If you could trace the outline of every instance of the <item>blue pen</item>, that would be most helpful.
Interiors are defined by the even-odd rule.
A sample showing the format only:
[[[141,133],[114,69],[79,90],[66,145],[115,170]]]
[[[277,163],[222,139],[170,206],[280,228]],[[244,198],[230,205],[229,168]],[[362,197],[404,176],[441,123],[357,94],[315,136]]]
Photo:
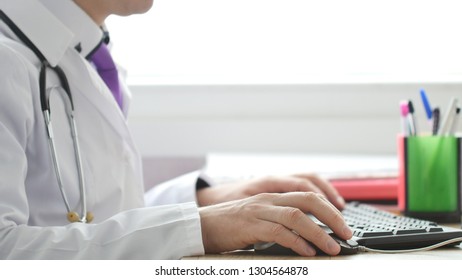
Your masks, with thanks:
[[[425,91],[424,89],[421,89],[420,92],[421,97],[425,110],[427,117],[428,120],[430,121],[432,118],[432,107],[431,107]]]

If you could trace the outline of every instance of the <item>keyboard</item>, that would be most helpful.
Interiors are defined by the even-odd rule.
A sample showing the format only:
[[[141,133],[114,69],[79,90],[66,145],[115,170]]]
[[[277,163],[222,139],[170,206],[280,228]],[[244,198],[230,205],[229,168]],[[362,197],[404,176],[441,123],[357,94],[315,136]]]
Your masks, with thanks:
[[[312,215],[308,214],[311,219],[322,228],[340,244],[341,250],[340,255],[354,254],[360,251],[391,252],[403,252],[404,250],[427,249],[433,249],[428,246],[440,247],[443,242],[445,246],[453,246],[462,243],[462,229],[455,228],[439,225],[435,222],[398,215],[382,210],[370,205],[356,202],[349,202],[342,212],[345,220],[353,232],[353,237],[349,240],[340,240],[332,231],[332,230]],[[257,254],[272,255],[293,255],[297,253],[276,243],[261,242],[254,245],[254,249]],[[324,253],[314,246],[319,255]]]
[[[394,214],[369,205],[356,202],[349,202],[341,213],[344,215],[345,220],[353,231],[353,240],[359,244],[368,248],[386,250],[396,250],[422,248],[456,238],[462,238],[462,229],[454,228],[440,225],[434,222]],[[450,245],[457,245],[461,241],[448,244]]]

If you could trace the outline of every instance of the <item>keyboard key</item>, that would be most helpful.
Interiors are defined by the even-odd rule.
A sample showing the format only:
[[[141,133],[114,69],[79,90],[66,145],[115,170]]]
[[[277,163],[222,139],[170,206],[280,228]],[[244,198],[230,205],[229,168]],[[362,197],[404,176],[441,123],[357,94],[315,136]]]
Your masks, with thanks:
[[[424,229],[396,229],[393,233],[397,235],[406,234],[425,233],[428,232]]]
[[[439,227],[430,227],[426,229],[428,233],[429,232],[442,232],[444,231],[443,228]]]
[[[363,231],[357,230],[359,231],[355,231],[355,236],[360,237],[370,237],[387,236],[392,235],[394,234],[390,231]]]

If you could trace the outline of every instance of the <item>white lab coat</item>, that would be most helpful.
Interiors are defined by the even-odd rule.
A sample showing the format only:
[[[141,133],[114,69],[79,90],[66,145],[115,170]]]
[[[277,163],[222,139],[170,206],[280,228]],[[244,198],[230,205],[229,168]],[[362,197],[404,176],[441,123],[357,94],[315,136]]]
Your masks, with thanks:
[[[85,177],[87,209],[95,215],[92,224],[70,223],[66,219],[66,210],[58,186],[51,159],[39,98],[39,59],[12,32],[8,26],[0,21],[0,259],[177,259],[183,256],[203,254],[199,214],[194,198],[194,173],[174,182],[179,189],[165,185],[156,189],[149,199],[160,203],[181,202],[186,203],[145,208],[140,156],[131,137],[124,115],[118,107],[111,94],[90,63],[84,58],[101,40],[101,31],[79,7],[69,0],[0,0],[0,10],[6,13],[35,44],[52,65],[59,64],[66,74],[69,81],[75,105],[75,112]],[[62,100],[52,93],[51,111],[64,188],[72,209],[80,212],[80,196],[73,148]],[[56,76],[50,70],[46,87],[53,92],[62,89]],[[178,201],[174,199],[176,190],[182,194]],[[128,95],[125,91],[125,113],[128,105]],[[162,201],[162,192],[170,198],[166,201]],[[81,45],[81,54],[75,48],[76,44]]]

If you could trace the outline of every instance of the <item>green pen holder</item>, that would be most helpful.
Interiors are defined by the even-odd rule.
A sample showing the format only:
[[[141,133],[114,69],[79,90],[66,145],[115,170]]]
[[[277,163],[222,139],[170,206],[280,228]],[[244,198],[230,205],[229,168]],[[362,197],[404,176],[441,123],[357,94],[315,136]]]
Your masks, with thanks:
[[[404,174],[403,182],[404,184],[404,211],[405,215],[422,219],[430,220],[441,223],[455,223],[461,221],[461,176],[460,153],[460,138],[452,136],[411,136],[402,138],[403,144],[401,147],[403,153],[400,159],[405,161],[401,170]]]

